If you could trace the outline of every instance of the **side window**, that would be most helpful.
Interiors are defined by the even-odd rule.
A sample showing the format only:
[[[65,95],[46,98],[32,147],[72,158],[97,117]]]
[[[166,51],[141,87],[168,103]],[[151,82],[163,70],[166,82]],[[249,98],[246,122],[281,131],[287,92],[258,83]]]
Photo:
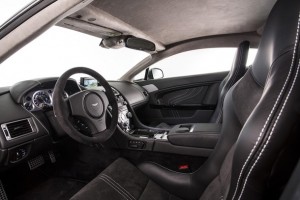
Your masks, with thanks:
[[[231,67],[236,51],[236,48],[209,48],[205,49],[201,49],[188,51],[173,55],[158,62],[149,67],[150,76],[148,79],[162,78],[160,70],[161,70],[163,74],[163,78],[167,78],[192,75],[212,73],[216,72],[229,71]],[[250,49],[248,57],[247,66],[252,64],[256,54],[257,49]],[[145,71],[143,71],[135,77],[135,80],[144,79],[145,75]]]

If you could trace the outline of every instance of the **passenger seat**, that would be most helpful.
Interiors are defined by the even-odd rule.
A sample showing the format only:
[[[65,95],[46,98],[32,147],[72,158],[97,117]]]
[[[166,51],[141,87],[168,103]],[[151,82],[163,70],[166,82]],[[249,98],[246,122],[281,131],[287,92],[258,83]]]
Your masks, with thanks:
[[[235,56],[233,62],[230,72],[228,74],[221,83],[219,87],[219,92],[217,105],[215,110],[210,120],[210,123],[222,123],[223,104],[225,95],[234,84],[245,74],[246,70],[246,64],[248,56],[248,54],[250,46],[250,42],[248,41],[244,41],[239,44],[239,45]],[[169,125],[165,123],[161,123],[155,127],[158,127],[156,128],[168,129],[172,128],[172,125]]]
[[[248,54],[250,46],[250,42],[248,41],[245,41],[241,42],[238,48],[235,56],[233,62],[232,66],[230,71],[223,81],[221,83],[219,87],[219,94],[217,106],[210,120],[211,123],[222,123],[223,104],[225,96],[231,87],[245,74],[246,70],[246,64],[248,56]]]

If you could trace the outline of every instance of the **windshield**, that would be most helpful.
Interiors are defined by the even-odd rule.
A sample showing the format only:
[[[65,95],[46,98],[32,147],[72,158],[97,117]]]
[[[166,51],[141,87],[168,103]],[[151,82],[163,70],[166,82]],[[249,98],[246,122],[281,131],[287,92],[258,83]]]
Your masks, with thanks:
[[[0,86],[8,86],[23,80],[46,77],[58,77],[64,73],[68,69],[79,66],[88,67],[95,70],[108,80],[115,80],[119,78],[140,61],[149,55],[148,53],[141,51],[134,50],[126,48],[116,49],[105,49],[99,46],[101,39],[96,37],[85,34],[79,32],[56,26],[54,26],[6,60],[0,65],[0,74],[1,72]],[[78,82],[80,75],[74,77]]]
[[[3,24],[16,13],[32,2],[34,0],[1,0],[0,13],[0,26]]]

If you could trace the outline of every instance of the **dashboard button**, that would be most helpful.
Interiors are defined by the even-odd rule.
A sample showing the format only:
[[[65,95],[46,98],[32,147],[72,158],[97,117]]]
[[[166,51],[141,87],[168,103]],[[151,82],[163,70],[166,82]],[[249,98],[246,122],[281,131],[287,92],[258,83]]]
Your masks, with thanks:
[[[132,118],[132,114],[133,113],[129,112],[125,115],[129,118]]]
[[[138,149],[143,149],[145,146],[145,142],[136,140],[130,140],[128,143],[129,148]]]

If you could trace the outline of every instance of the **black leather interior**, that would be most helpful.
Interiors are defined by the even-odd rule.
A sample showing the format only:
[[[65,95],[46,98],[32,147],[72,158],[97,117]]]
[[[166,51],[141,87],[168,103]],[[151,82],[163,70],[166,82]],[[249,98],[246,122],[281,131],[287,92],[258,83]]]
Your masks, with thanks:
[[[154,181],[164,186],[167,190],[176,195],[185,199],[198,199],[207,187],[209,183],[219,176],[222,164],[226,155],[232,147],[236,141],[244,124],[259,100],[264,89],[257,84],[252,77],[252,68],[250,68],[242,79],[230,89],[225,98],[224,103],[224,107],[222,128],[218,142],[213,152],[208,159],[197,171],[192,174],[182,174],[174,173],[155,164],[151,163],[143,163],[138,167]],[[247,98],[247,102],[243,100]]]
[[[231,87],[245,74],[246,70],[246,66],[250,45],[249,41],[243,41],[239,46],[235,55],[231,70],[230,71],[226,78],[222,81],[219,87],[219,92],[218,103],[216,108],[210,120],[211,123],[220,123],[222,122],[222,118],[223,106],[225,96]]]
[[[217,105],[211,117],[210,118],[209,122],[214,123],[221,123],[222,121],[222,116],[224,99],[226,94],[233,85],[245,74],[246,70],[246,64],[248,56],[250,45],[249,41],[244,41],[242,42],[241,42],[237,49],[237,51],[235,55],[231,69],[228,74],[220,84],[218,90],[218,98]],[[165,123],[160,123],[157,127],[162,128],[170,129],[173,126]],[[196,91],[192,91],[192,93],[196,93]],[[194,98],[195,100],[200,99],[198,98]]]
[[[145,88],[151,86],[155,88],[156,86],[156,90],[149,90],[149,101],[147,105],[137,110],[136,112],[140,120],[145,124],[154,127],[163,122],[171,125],[185,123],[204,123],[209,122],[217,103],[219,86],[222,81],[228,74],[228,72],[220,72],[216,73],[204,74],[179,77],[150,80],[143,80],[136,83]]]
[[[287,182],[281,177],[288,177],[299,158],[299,151],[290,151],[299,145],[299,111],[300,93],[295,90],[300,87],[299,72],[300,65],[299,28],[299,18],[300,0],[279,0],[273,9],[266,24],[255,62],[242,79],[229,90],[225,97],[223,113],[223,124],[220,138],[214,152],[204,164],[196,172],[188,174],[177,173],[153,163],[143,163],[136,167],[129,164],[124,164],[124,169],[116,169],[115,164],[105,169],[113,174],[117,183],[107,189],[108,182],[103,189],[99,186],[103,184],[102,173],[75,196],[74,199],[87,199],[92,196],[96,199],[101,199],[108,196],[115,197],[110,199],[123,199],[115,196],[122,192],[130,196],[127,191],[138,200],[143,194],[137,195],[129,190],[125,191],[115,185],[120,185],[126,188],[134,187],[139,188],[143,185],[133,186],[145,179],[155,183],[160,189],[149,188],[148,184],[142,188],[151,194],[151,199],[161,199],[161,193],[166,192],[176,199],[178,197],[184,199],[231,199],[235,200],[246,199],[274,199],[279,198],[282,189]],[[131,173],[124,173],[128,167]],[[120,159],[115,162],[120,162],[124,159]]]
[[[192,124],[176,125],[171,129],[170,130],[167,137],[169,142],[173,145],[179,146],[190,147],[194,147],[208,149],[214,149],[215,146],[220,136],[221,128],[221,124],[215,123],[198,123],[196,124]]]

